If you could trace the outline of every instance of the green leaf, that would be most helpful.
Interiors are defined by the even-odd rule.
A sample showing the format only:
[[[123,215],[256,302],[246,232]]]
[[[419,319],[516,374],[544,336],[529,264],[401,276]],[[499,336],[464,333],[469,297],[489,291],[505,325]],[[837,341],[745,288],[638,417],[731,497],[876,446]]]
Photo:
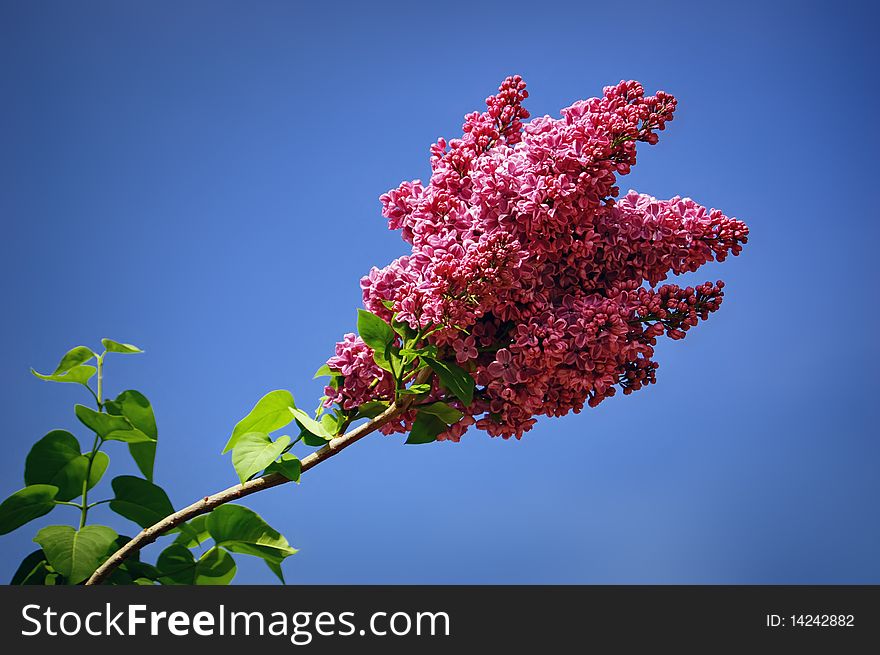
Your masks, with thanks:
[[[225,550],[215,546],[204,553],[196,563],[196,572],[194,584],[199,585],[229,585],[236,573],[236,565],[232,556]]]
[[[250,432],[240,436],[232,452],[232,463],[242,483],[246,482],[251,477],[265,468],[281,455],[290,443],[291,439],[288,435],[282,436],[273,442],[265,432]]]
[[[419,395],[424,394],[430,392],[431,388],[431,384],[412,384],[409,388],[403,389],[399,392],[402,395]]]
[[[17,569],[12,578],[9,585],[43,585],[46,577],[50,573],[46,559],[42,549],[38,549],[26,556]]]
[[[130,442],[128,446],[130,453],[138,468],[147,480],[152,481],[157,444],[156,440],[151,442]]]
[[[126,354],[132,354],[143,353],[144,351],[138,347],[130,344],[117,342],[107,338],[101,340],[107,352],[110,352]]]
[[[474,381],[470,374],[456,364],[426,357],[425,361],[439,377],[442,384],[453,394],[468,407],[472,402],[475,385]]]
[[[165,491],[156,485],[146,480],[133,476],[119,476],[111,480],[115,498],[110,502],[110,509],[146,529],[174,512],[173,506]]]
[[[177,536],[174,543],[180,544],[188,548],[193,548],[203,544],[210,536],[207,530],[207,515],[200,515],[187,522],[188,529]]]
[[[364,342],[372,349],[379,352],[384,352],[386,346],[394,342],[395,338],[395,333],[391,326],[380,317],[368,311],[362,309],[358,309],[358,317],[357,324],[358,332]]]
[[[69,526],[49,526],[40,530],[34,539],[42,548],[50,565],[67,580],[67,584],[77,584],[90,576],[105,559],[109,548],[117,537],[117,533],[107,526],[88,525],[78,531]]]
[[[438,354],[438,350],[436,346],[432,345],[428,345],[421,348],[417,348],[413,349],[409,348],[405,348],[401,350],[401,355],[408,359],[410,361],[418,357],[425,357],[436,358]]]
[[[204,553],[198,560],[194,559],[191,551],[176,543],[171,545],[160,554],[157,563],[160,575],[160,580],[163,584],[192,585],[228,585],[234,577],[236,572],[236,565],[229,553],[215,546]]]
[[[84,481],[88,471],[89,475],[88,489],[92,488],[99,482],[109,463],[109,457],[103,452],[98,451],[89,473],[89,457],[80,453],[80,444],[72,434],[63,430],[53,430],[34,444],[26,459],[25,470],[25,485],[45,484],[59,487],[55,499],[59,501],[69,501],[82,495]]]
[[[147,563],[129,559],[127,559],[119,568],[123,568],[134,578],[145,578],[151,581],[159,580],[158,579],[160,575],[158,569],[154,566]]]
[[[140,552],[134,552],[125,559],[111,574],[107,581],[108,584],[122,585],[141,584],[137,582],[138,578],[146,581],[151,584],[159,578],[158,570],[153,566],[145,562],[140,561]],[[106,555],[108,558],[130,541],[131,537],[120,535],[111,545]]]
[[[436,416],[442,420],[448,425],[452,425],[458,421],[463,417],[463,413],[444,402],[435,402],[428,405],[418,406],[418,412],[429,414]]]
[[[112,414],[124,416],[139,431],[154,440],[158,439],[158,433],[154,414],[150,403],[144,395],[134,390],[127,390],[118,395],[116,399],[106,403],[107,411]],[[152,481],[157,442],[141,441],[139,442],[129,442],[129,450],[139,469],[148,480]]]
[[[405,347],[413,345],[419,333],[406,322],[397,320],[396,317],[393,317],[390,323],[394,331],[400,336]]]
[[[126,390],[119,394],[115,400],[107,401],[106,406],[109,414],[126,418],[132,426],[136,428],[152,439],[157,439],[158,435],[155,418],[150,402],[144,395],[135,390]]]
[[[125,430],[115,430],[102,437],[106,440],[126,442],[130,445],[142,445],[147,446],[152,445],[155,450],[156,441],[135,428]]]
[[[405,443],[408,444],[420,444],[429,443],[435,441],[437,436],[448,429],[447,424],[438,417],[432,414],[427,414],[420,411],[417,415],[409,436]]]
[[[318,437],[303,429],[300,435],[300,439],[305,446],[316,447],[322,447],[327,445],[327,440],[322,437]]]
[[[63,430],[53,430],[47,434],[34,444],[26,458],[24,480],[27,486],[39,484],[53,485],[58,488],[55,499],[62,501],[69,501],[81,495],[89,461],[87,457],[82,455],[79,441],[70,433]]]
[[[48,381],[64,383],[76,383],[86,385],[90,379],[94,376],[97,370],[96,367],[89,365],[80,365],[70,369],[64,374],[54,375],[56,374],[42,374],[31,368],[31,373],[36,377],[43,380]]]
[[[269,569],[278,577],[282,584],[286,584],[282,568],[279,562],[272,561],[267,559],[264,560]]]
[[[26,487],[12,494],[0,504],[0,535],[8,533],[29,522],[46,514],[52,510],[56,504],[54,500],[58,491],[58,487],[45,484],[34,484]]]
[[[290,409],[295,407],[293,396],[288,390],[276,390],[267,394],[260,399],[246,417],[237,423],[227,443],[222,452],[225,453],[234,448],[240,436],[249,432],[261,432],[270,433],[286,426],[294,419]]]
[[[374,351],[374,359],[379,367],[391,372],[392,369],[388,361],[387,350],[395,340],[395,333],[391,326],[378,316],[366,310],[359,309],[357,324],[359,334],[364,342]]]
[[[97,356],[90,348],[83,346],[77,346],[69,351],[64,355],[52,375],[61,375],[80,365],[84,364]]]
[[[195,560],[189,549],[175,542],[164,549],[158,557],[156,565],[160,575],[159,580],[166,585],[193,585],[195,578]]]
[[[359,406],[355,419],[363,418],[375,418],[388,409],[389,403],[385,401],[369,401]]]
[[[321,425],[326,433],[335,437],[339,432],[341,418],[336,416],[333,414],[323,414],[320,419]]]
[[[323,425],[311,417],[305,412],[298,408],[291,408],[290,410],[295,417],[298,424],[305,430],[315,436],[328,440],[332,439],[334,435],[328,432]]]
[[[225,504],[212,511],[208,518],[207,525],[209,532],[217,544],[233,552],[256,556],[265,560],[270,567],[284,582],[280,574],[280,563],[287,557],[297,552],[282,535],[272,528],[255,512],[243,506],[231,504]]]
[[[91,489],[98,484],[109,466],[110,460],[109,456],[104,451],[97,451],[95,455],[92,465],[89,477],[88,489]]]
[[[130,443],[156,443],[154,439],[132,425],[130,421],[124,416],[98,412],[82,405],[78,404],[74,407],[77,418],[85,425],[106,440],[112,440]]]
[[[341,376],[343,374],[341,372],[330,368],[326,363],[317,370],[313,377],[315,379],[326,376],[333,377]]]
[[[301,464],[298,458],[288,453],[283,453],[279,461],[274,462],[266,468],[266,473],[273,473],[277,472],[291,481],[298,482],[301,474]]]

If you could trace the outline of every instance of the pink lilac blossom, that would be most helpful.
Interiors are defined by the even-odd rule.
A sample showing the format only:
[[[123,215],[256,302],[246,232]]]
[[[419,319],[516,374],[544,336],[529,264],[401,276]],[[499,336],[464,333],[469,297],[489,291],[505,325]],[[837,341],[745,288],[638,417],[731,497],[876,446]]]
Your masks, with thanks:
[[[466,416],[438,438],[457,441],[472,424],[493,436],[520,437],[535,424],[537,415],[560,416],[596,405],[620,388],[627,395],[655,381],[654,346],[659,335],[681,340],[687,331],[721,306],[723,282],[706,283],[696,287],[656,286],[671,274],[691,273],[706,263],[739,254],[749,232],[745,223],[685,198],[659,199],[631,191],[618,201],[617,176],[627,174],[636,162],[636,143],[655,144],[676,110],[676,98],[661,91],[647,97],[638,81],[624,81],[604,89],[602,97],[575,102],[556,118],[545,116],[523,123],[530,116],[521,104],[529,95],[520,76],[506,78],[497,94],[487,99],[487,111],[466,115],[461,139],[438,140],[430,149],[431,180],[405,182],[379,198],[390,229],[399,229],[412,251],[381,269],[374,268],[361,281],[365,307],[389,321],[393,313],[414,328],[443,326],[429,338],[445,359],[454,360],[470,372],[476,383],[475,401],[468,407],[451,400]],[[328,387],[326,406],[337,403],[346,410],[372,399],[392,399],[394,381],[373,362],[371,351],[358,336],[348,334],[327,364],[344,375],[338,389]],[[383,427],[385,433],[408,431],[412,425],[414,411]],[[435,379],[430,398],[449,400]]]

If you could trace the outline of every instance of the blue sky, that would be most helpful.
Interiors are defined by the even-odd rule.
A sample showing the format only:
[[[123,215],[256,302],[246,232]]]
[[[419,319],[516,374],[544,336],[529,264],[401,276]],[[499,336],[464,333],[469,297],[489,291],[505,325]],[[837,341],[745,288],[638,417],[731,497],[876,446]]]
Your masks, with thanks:
[[[5,419],[0,497],[22,487],[23,462],[32,442],[53,428],[68,428],[87,441],[71,410],[83,391],[36,381],[27,369],[49,370],[67,348],[109,337],[142,345],[147,354],[108,361],[108,394],[135,387],[153,400],[161,433],[155,477],[180,507],[237,479],[222,448],[235,422],[268,390],[287,387],[306,408],[322,393],[312,374],[355,321],[360,276],[406,251],[379,213],[378,195],[405,179],[428,178],[428,146],[437,136],[456,136],[464,113],[477,109],[507,74],[520,73],[529,84],[532,115],[550,114],[625,77],[677,95],[680,109],[657,147],[641,149],[638,166],[620,185],[663,197],[684,194],[749,222],[752,237],[741,257],[707,267],[687,281],[722,278],[729,284],[723,308],[681,342],[662,343],[657,386],[562,419],[544,419],[519,443],[472,432],[459,445],[402,446],[402,437],[372,437],[290,485],[254,496],[248,502],[302,551],[284,565],[291,583],[879,583],[880,561],[878,405],[874,399],[877,309],[876,108],[874,10],[856,3],[579,3],[543,8],[530,3],[364,3],[358,6],[277,2],[31,3],[0,1],[0,289],[3,301],[0,414]],[[75,510],[63,508],[0,541],[0,579],[8,581],[39,525],[71,521]],[[263,564],[241,556],[237,582],[273,582]],[[110,445],[111,474],[135,472],[123,447]],[[102,506],[93,517],[131,535],[134,526]]]

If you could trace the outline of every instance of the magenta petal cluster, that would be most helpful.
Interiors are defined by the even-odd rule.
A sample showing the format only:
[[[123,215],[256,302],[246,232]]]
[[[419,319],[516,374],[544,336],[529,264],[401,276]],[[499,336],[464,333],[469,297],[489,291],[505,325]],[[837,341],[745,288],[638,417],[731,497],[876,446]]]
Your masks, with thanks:
[[[530,116],[521,104],[529,96],[520,76],[506,78],[497,94],[487,99],[487,111],[466,116],[461,139],[440,140],[431,147],[431,180],[406,182],[380,197],[389,229],[399,229],[412,251],[381,269],[373,268],[361,282],[365,307],[389,321],[393,315],[416,329],[441,326],[430,338],[443,357],[469,370],[477,385],[471,406],[452,401],[466,416],[439,437],[456,441],[471,424],[493,436],[521,437],[541,415],[560,416],[597,404],[621,388],[626,395],[655,381],[654,345],[662,334],[676,340],[719,307],[723,294],[721,281],[683,288],[673,284],[657,286],[670,275],[695,271],[703,264],[739,254],[749,232],[745,223],[683,197],[661,200],[631,191],[619,199],[618,176],[631,172],[638,142],[655,144],[676,109],[676,98],[661,91],[647,97],[640,83],[628,80],[605,88],[601,97],[580,101],[562,110],[560,119],[546,116],[523,123]],[[327,364],[343,376],[338,387],[327,387],[328,401],[349,409],[376,398],[392,399],[394,381],[375,364],[364,341],[350,333]],[[412,414],[384,427],[385,433],[410,429]],[[449,400],[435,383],[431,397]]]

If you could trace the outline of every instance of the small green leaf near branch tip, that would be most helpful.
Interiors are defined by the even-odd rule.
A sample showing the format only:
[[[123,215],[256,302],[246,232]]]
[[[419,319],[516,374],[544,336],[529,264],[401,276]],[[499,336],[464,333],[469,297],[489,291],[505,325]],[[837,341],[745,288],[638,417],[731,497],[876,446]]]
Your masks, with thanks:
[[[117,537],[117,533],[109,527],[97,525],[88,525],[77,531],[71,526],[48,526],[40,530],[34,539],[42,548],[50,565],[65,578],[68,584],[78,584],[91,575],[105,558],[108,550]]]
[[[48,513],[54,508],[56,495],[58,491],[58,486],[44,484],[34,484],[26,487],[12,494],[0,504],[0,535],[8,533],[27,523]]]
[[[299,425],[310,434],[328,440],[332,439],[334,435],[329,433],[323,425],[311,417],[301,409],[293,407],[289,410]]]
[[[83,346],[77,346],[66,353],[62,358],[52,375],[61,375],[72,369],[89,361],[93,358],[97,356],[90,348]]]
[[[241,482],[245,482],[257,473],[263,470],[279,457],[289,444],[291,440],[289,436],[282,436],[273,442],[265,432],[249,432],[240,436],[232,452],[232,462]]]
[[[294,419],[290,409],[295,407],[294,399],[291,393],[285,390],[275,390],[262,397],[248,414],[237,423],[222,453],[226,453],[234,448],[240,436],[249,432],[261,432],[270,433],[286,426]]]
[[[101,341],[107,352],[112,352],[126,354],[132,354],[143,353],[144,351],[138,347],[131,344],[117,342],[107,338],[103,338]]]
[[[304,429],[302,429],[299,438],[305,446],[321,448],[327,444],[327,440],[322,437],[316,436]]]
[[[326,413],[320,416],[320,423],[326,432],[334,437],[338,435],[341,427],[344,423],[344,417],[335,415],[335,414]]]
[[[298,482],[301,474],[301,463],[298,458],[288,453],[281,454],[280,460],[272,463],[266,468],[266,473],[278,473],[290,480],[294,482]]]
[[[330,368],[328,364],[324,364],[317,370],[313,377],[315,379],[328,376],[331,377],[342,376],[341,372]]]
[[[47,381],[63,383],[76,383],[86,385],[90,379],[94,376],[97,370],[96,367],[89,365],[80,365],[72,368],[62,374],[42,374],[31,368],[31,373],[36,377],[42,380]]]
[[[441,419],[435,415],[419,412],[414,422],[409,436],[405,442],[407,444],[423,444],[435,441],[437,436],[448,429],[447,424]]]

